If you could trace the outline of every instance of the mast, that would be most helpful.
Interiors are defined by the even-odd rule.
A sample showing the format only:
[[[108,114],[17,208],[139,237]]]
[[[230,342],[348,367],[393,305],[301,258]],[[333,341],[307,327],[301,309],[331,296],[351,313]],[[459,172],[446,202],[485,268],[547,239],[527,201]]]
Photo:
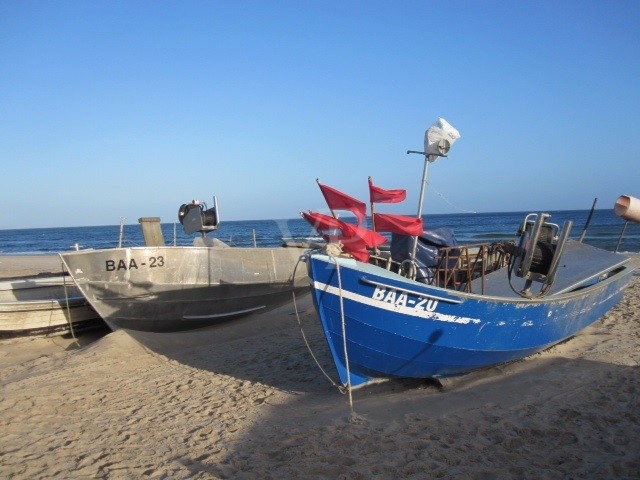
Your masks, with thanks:
[[[427,152],[421,152],[408,150],[406,154],[420,154],[425,156],[423,171],[419,201],[417,216],[418,219],[422,219],[424,199],[426,191],[429,164],[439,157],[447,157],[443,154],[430,154]],[[411,258],[412,263],[415,269],[416,256],[418,241],[418,236],[415,235],[412,249]],[[450,147],[447,147],[446,150],[447,152]],[[430,160],[432,156],[434,160]]]
[[[371,217],[372,225],[372,229],[375,233],[376,230],[375,221],[375,215],[374,202],[371,201],[371,193],[372,177],[370,176],[369,175],[368,179],[370,199]]]
[[[445,120],[439,117],[439,120],[428,128],[425,133],[424,142],[424,152],[408,150],[406,154],[417,154],[424,155],[425,160],[422,179],[417,218],[422,219],[423,206],[427,183],[429,163],[435,162],[440,157],[446,157],[451,147],[460,137],[460,133]],[[416,261],[416,257],[418,241],[418,236],[415,236],[411,255],[411,263],[413,272],[409,272],[412,277],[417,272]]]

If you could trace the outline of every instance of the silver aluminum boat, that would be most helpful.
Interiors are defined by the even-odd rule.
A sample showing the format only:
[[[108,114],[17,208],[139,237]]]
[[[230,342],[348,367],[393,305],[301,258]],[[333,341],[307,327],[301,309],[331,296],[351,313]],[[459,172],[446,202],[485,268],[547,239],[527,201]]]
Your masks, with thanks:
[[[84,296],[113,330],[122,329],[162,332],[186,330],[213,325],[219,322],[279,307],[291,301],[294,289],[298,293],[309,290],[306,269],[295,267],[304,250],[296,248],[242,248],[230,247],[216,239],[206,237],[206,233],[218,227],[217,207],[207,210],[203,201],[181,206],[178,216],[187,233],[201,232],[203,238],[197,238],[193,246],[165,246],[161,236],[159,219],[140,219],[147,246],[141,247],[69,252],[60,254],[65,267]],[[144,229],[153,223],[144,220],[155,220],[156,228]]]

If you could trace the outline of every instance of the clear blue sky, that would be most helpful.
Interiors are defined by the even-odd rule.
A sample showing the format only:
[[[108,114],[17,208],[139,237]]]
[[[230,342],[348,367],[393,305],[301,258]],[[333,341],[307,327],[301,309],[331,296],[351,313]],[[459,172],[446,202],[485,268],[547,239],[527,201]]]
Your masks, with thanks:
[[[596,196],[599,208],[611,208],[619,194],[640,195],[640,1],[628,1],[228,1],[56,1],[0,0],[0,229],[118,224],[121,217],[134,224],[140,216],[160,216],[164,222],[176,222],[178,206],[195,198],[208,201],[217,194],[224,220],[295,218],[300,210],[326,208],[314,179],[366,200],[368,175],[383,189],[407,188],[409,195],[405,204],[379,208],[388,212],[416,214],[422,167],[422,158],[404,152],[421,149],[425,128],[442,116],[463,135],[449,157],[430,166],[425,213],[447,213],[590,208]]]

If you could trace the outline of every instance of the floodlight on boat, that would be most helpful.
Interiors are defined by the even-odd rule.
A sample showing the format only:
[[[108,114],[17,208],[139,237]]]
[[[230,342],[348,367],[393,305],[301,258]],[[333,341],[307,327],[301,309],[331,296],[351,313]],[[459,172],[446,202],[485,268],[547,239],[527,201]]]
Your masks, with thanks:
[[[217,203],[217,199],[214,195],[213,199],[214,205],[212,208],[208,208],[205,202],[198,200],[194,200],[190,203],[181,205],[179,209],[178,216],[179,220],[187,234],[193,234],[199,232],[204,236],[209,232],[216,230],[220,224],[219,211]]]
[[[424,155],[425,159],[422,178],[417,217],[421,219],[427,182],[428,165],[434,162],[440,157],[445,157],[456,141],[461,137],[460,133],[443,118],[439,118],[436,122],[429,127],[425,132],[424,141],[424,152],[408,150],[407,155],[412,153]],[[414,239],[414,245],[411,257],[411,263],[414,265],[418,243],[417,235]],[[411,270],[415,273],[415,264]]]
[[[460,137],[460,133],[443,118],[439,118],[437,122],[436,122],[427,129],[425,133],[424,144],[424,151],[430,162],[436,161],[438,157],[446,156],[450,149]]]
[[[439,120],[432,125],[425,131],[424,142],[424,151],[407,150],[407,154],[415,154],[426,155],[428,162],[434,162],[440,157],[446,157],[454,143],[461,137],[460,133],[443,118],[439,118]]]

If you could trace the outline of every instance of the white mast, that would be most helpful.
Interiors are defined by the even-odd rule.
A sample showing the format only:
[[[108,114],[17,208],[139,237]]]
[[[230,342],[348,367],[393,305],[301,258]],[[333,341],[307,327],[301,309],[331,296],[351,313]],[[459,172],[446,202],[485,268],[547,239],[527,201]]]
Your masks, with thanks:
[[[460,133],[445,120],[439,117],[439,120],[428,128],[425,132],[423,152],[411,151],[407,151],[407,154],[412,153],[422,154],[425,158],[419,202],[417,217],[422,218],[424,198],[426,190],[429,163],[435,162],[440,157],[446,157],[448,152],[453,145],[460,137]],[[416,263],[416,256],[418,241],[417,235],[414,240],[411,258],[414,270]]]

